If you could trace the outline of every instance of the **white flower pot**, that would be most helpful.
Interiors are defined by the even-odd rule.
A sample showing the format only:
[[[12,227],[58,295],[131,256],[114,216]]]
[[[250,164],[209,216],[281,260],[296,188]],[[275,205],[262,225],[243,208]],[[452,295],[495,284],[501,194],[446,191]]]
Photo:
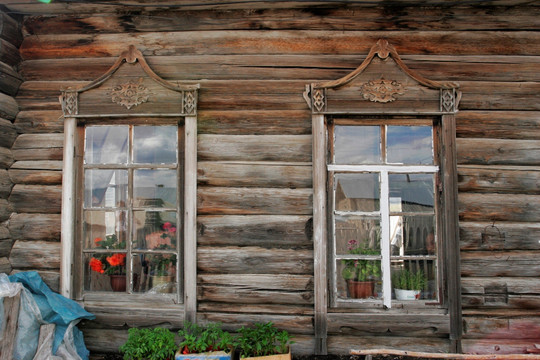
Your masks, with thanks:
[[[396,297],[397,300],[418,300],[420,297],[421,291],[419,290],[407,290],[399,289],[395,288],[394,290]]]

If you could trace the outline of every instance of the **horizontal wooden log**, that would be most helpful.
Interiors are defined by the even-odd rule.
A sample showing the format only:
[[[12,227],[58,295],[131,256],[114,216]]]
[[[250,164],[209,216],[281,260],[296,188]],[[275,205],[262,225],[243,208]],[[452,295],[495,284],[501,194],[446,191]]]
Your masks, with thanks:
[[[223,188],[199,187],[197,193],[197,212],[201,215],[310,215],[312,212],[312,189],[306,189],[251,188]]]
[[[40,270],[48,270],[53,269],[58,270],[60,266],[60,242],[28,241],[16,240],[13,246],[9,259],[13,268],[17,269]]]
[[[3,257],[8,257],[10,253],[13,244],[13,240],[9,238],[3,238],[5,239],[0,239],[0,258]]]
[[[0,240],[9,239],[11,238],[11,235],[7,227],[6,228],[7,224],[5,225],[0,225]]]
[[[95,34],[43,35],[26,37],[20,49],[21,55],[26,59],[60,58],[71,57],[86,57],[90,54],[99,54],[103,56],[118,56],[118,44],[133,44],[145,54],[165,54],[169,55],[192,54],[279,54],[301,52],[305,54],[326,54],[330,53],[351,54],[367,54],[371,46],[380,38],[385,38],[391,43],[399,43],[398,52],[406,54],[447,54],[451,53],[493,55],[503,54],[510,55],[536,55],[540,50],[539,38],[533,33],[522,31],[509,32],[505,31],[496,32],[482,31],[472,32],[464,36],[461,32],[443,31],[427,31],[421,32],[409,31],[391,32],[369,31],[365,32],[359,31],[344,32],[340,31],[302,31],[292,32],[270,31],[213,31],[191,32],[171,32],[167,34],[167,41],[163,42],[163,36],[159,33],[143,33]]]
[[[15,119],[17,114],[19,111],[19,107],[16,100],[11,96],[0,92],[0,117],[11,121]]]
[[[0,90],[1,92],[11,96],[15,96],[19,88],[23,81],[22,77],[15,71],[14,71],[12,67],[7,64],[0,62]]]
[[[203,161],[197,163],[197,181],[200,186],[220,186],[225,187],[229,186],[244,187],[266,187],[289,188],[308,188],[312,186],[312,182],[311,178],[312,172],[311,165],[285,164],[269,162],[261,162],[257,163],[249,162],[228,163]]]
[[[313,273],[313,252],[309,250],[267,249],[256,247],[199,247],[197,253],[197,261],[198,271],[202,274],[292,274],[308,275]]]
[[[493,192],[502,193],[530,194],[540,194],[540,174],[539,167],[522,167],[496,166],[462,165],[458,167],[458,192],[464,192],[491,193]]]
[[[11,203],[8,200],[0,198],[0,223],[9,219],[13,211],[13,207]]]
[[[20,213],[18,214],[13,214],[9,222],[9,231],[14,239],[52,241],[60,241],[61,227],[61,214],[46,214],[24,213]]]
[[[56,185],[61,184],[62,180],[62,171],[35,170],[23,170],[9,169],[9,176],[11,180],[14,184],[44,185]]]
[[[458,164],[462,165],[471,164],[494,165],[512,165],[535,166],[540,165],[540,140],[518,140],[496,139],[484,139],[460,138],[456,139],[457,155]]]
[[[279,274],[275,275],[261,274],[202,274],[198,276],[198,283],[202,285],[211,285],[226,286],[228,285],[242,287],[257,289],[290,291],[309,291],[313,290],[313,277],[310,275],[301,275]]]
[[[477,252],[461,252],[461,272],[462,276],[483,277],[510,277],[514,276],[525,277],[536,277],[540,276],[540,266],[538,263],[538,253],[522,251],[518,252],[499,251],[488,252],[481,251]]]
[[[311,162],[311,136],[307,135],[240,135],[236,136],[226,135],[198,135],[198,161],[270,161],[293,162]]]
[[[11,166],[10,170],[16,169],[17,170],[41,170],[45,171],[49,170],[54,171],[62,171],[62,161],[52,160],[27,160],[25,161],[17,161]]]
[[[11,148],[18,134],[16,129],[12,122],[7,120],[3,119],[0,118],[0,146],[8,148]]]
[[[535,111],[460,111],[456,117],[456,136],[459,138],[476,138],[534,140],[540,139],[540,113]]]
[[[55,185],[28,185],[18,184],[13,187],[9,200],[16,212],[21,213],[32,213],[53,214],[60,213],[61,207],[61,186]]]
[[[459,213],[460,221],[471,221],[476,222],[487,221],[532,222],[536,222],[540,221],[540,196],[535,195],[492,194],[461,193],[458,195]]]
[[[203,312],[215,312],[238,313],[265,314],[299,315],[306,315],[313,316],[313,305],[273,304],[242,304],[242,306],[238,306],[235,304],[211,302],[205,302],[203,300],[198,302],[198,311]]]
[[[11,66],[15,66],[19,64],[22,59],[18,48],[14,45],[8,41],[0,38],[0,61],[5,63]]]
[[[534,349],[537,342],[532,340],[498,339],[470,339],[464,338],[462,341],[462,348],[464,353],[481,354],[488,354],[493,355],[497,354],[502,355],[506,354],[510,356],[510,359],[520,359],[514,354],[526,354],[528,349]],[[538,355],[529,354],[530,358],[533,359]]]
[[[9,168],[14,161],[13,155],[11,150],[9,148],[1,147],[0,145],[0,169],[5,169]]]
[[[399,350],[434,352],[448,352],[450,349],[450,343],[448,338],[424,337],[409,337],[393,336],[390,334],[386,336],[340,336],[329,335],[327,341],[329,354],[336,354],[349,355],[352,349],[378,349],[385,348]]]
[[[470,295],[462,295],[462,308],[467,310],[474,309],[482,310],[489,309],[496,309],[499,313],[492,313],[491,316],[510,316],[509,311],[520,311],[529,316],[538,316],[540,313],[540,296],[536,295],[518,295],[496,294],[474,294]]]
[[[359,55],[297,54],[275,54],[267,55],[246,54],[242,55],[194,55],[172,56],[149,56],[145,57],[152,69],[163,78],[170,80],[198,80],[202,79],[217,80],[246,80],[250,79],[269,80],[303,80],[310,83],[313,79],[322,80],[333,80],[343,77],[358,67],[363,59]],[[413,55],[403,54],[402,58],[409,68],[432,80],[447,81],[492,81],[496,82],[535,81],[540,80],[538,60],[532,56],[506,56],[502,55],[486,57],[479,55]],[[104,74],[116,59],[111,57],[89,57],[78,59],[52,59],[30,60],[23,62],[20,67],[21,73],[27,81],[92,80]]]
[[[263,314],[239,314],[217,313],[199,313],[197,315],[197,323],[202,324],[219,322],[223,323],[223,328],[228,331],[234,331],[243,326],[249,327],[256,323],[264,323],[271,321],[280,330],[285,330],[293,334],[313,334],[313,318],[310,316],[273,315]]]
[[[540,110],[540,105],[533,100],[540,89],[540,84],[536,82],[510,83],[511,82],[484,82],[460,81],[460,89],[463,95],[459,105],[460,110]]]
[[[45,134],[21,134],[15,142],[12,148],[14,158],[19,161],[36,160],[62,160],[63,156],[63,134],[51,133],[47,133]]]
[[[337,335],[373,336],[385,334],[392,334],[392,336],[411,336],[428,337],[433,336],[440,337],[449,334],[449,315],[437,315],[431,314],[427,315],[417,314],[369,314],[347,313],[328,313],[327,320],[328,334]]]
[[[8,198],[9,195],[13,186],[11,179],[8,174],[7,170],[0,169],[0,198]]]
[[[462,251],[467,250],[540,250],[540,243],[538,240],[540,237],[540,224],[536,223],[512,222],[467,222],[461,221],[459,225],[460,229],[459,235],[460,243],[460,247]]]
[[[6,257],[0,257],[0,273],[3,273],[10,274],[12,270],[12,267],[10,262],[8,258]]]
[[[446,30],[450,27],[457,30],[479,30],[494,29],[503,30],[509,28],[510,18],[519,17],[520,29],[536,29],[536,19],[540,14],[537,8],[533,6],[525,8],[490,7],[472,8],[464,6],[452,8],[451,14],[443,7],[433,6],[423,7],[421,11],[417,7],[401,5],[393,8],[397,16],[392,16],[392,10],[383,6],[362,7],[357,3],[343,8],[338,6],[277,9],[262,9],[257,11],[235,10],[228,9],[200,10],[196,12],[187,12],[181,9],[155,10],[150,17],[146,13],[114,14],[101,15],[75,13],[70,16],[43,17],[39,16],[31,17],[25,21],[25,30],[34,35],[92,33],[110,33],[127,31],[140,32],[167,31],[249,30],[265,29],[272,30],[308,30],[339,29],[344,31],[357,30],[403,30],[405,27],[410,30]],[[362,13],[361,19],[356,15]]]
[[[18,114],[14,124],[18,131],[25,134],[30,133],[56,133],[63,132],[64,124],[61,110],[44,110],[42,111],[20,111]]]
[[[97,329],[87,328],[79,325],[78,327],[83,333],[87,349],[93,353],[114,353],[118,354],[120,346],[126,342],[128,338],[128,330],[102,329]]]
[[[21,43],[23,38],[21,28],[21,23],[17,20],[4,12],[0,12],[0,38],[5,40],[18,47]]]
[[[198,216],[197,221],[197,238],[198,246],[221,246],[225,245],[238,246],[283,247],[303,248],[312,247],[312,228],[310,216],[255,215],[250,215],[246,216],[242,215],[225,215],[223,216]]]
[[[517,294],[540,294],[540,279],[536,278],[516,277],[498,277],[494,278],[478,277],[465,277],[461,279],[462,290],[462,294],[494,294],[498,293]]]

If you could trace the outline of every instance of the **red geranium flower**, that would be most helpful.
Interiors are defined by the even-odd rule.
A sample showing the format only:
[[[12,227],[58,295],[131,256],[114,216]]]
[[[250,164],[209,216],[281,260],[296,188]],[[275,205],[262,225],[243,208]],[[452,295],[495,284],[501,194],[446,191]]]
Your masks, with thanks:
[[[99,273],[104,273],[105,271],[103,268],[103,264],[99,259],[93,258],[92,257],[89,264],[92,270]]]
[[[122,254],[118,253],[106,258],[107,262],[112,266],[120,266],[125,264],[125,262],[126,254]]]

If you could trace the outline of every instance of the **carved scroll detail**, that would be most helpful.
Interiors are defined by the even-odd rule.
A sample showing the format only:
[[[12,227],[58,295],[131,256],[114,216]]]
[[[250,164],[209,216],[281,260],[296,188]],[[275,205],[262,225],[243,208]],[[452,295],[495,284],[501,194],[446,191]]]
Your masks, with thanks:
[[[401,95],[404,94],[404,88],[402,84],[395,80],[378,79],[380,80],[371,80],[363,84],[361,88],[361,92],[364,99],[374,102],[378,102],[385,103],[394,101],[397,99],[397,95]]]
[[[184,91],[183,96],[183,104],[184,110],[183,108],[184,113],[189,114],[195,114],[195,111],[197,107],[197,99],[196,92],[194,91]]]
[[[77,115],[78,113],[78,95],[77,91],[73,90],[64,90],[60,98],[60,100],[63,112],[65,116],[68,115]]]
[[[441,92],[441,97],[440,101],[441,105],[441,111],[450,112],[454,112],[456,107],[456,100],[455,96],[454,89],[442,89]]]
[[[136,106],[148,101],[151,94],[148,88],[142,84],[144,78],[139,78],[138,82],[131,81],[125,84],[116,86],[111,89],[112,102],[126,107],[128,110]]]
[[[323,89],[315,89],[313,92],[312,97],[313,101],[313,105],[318,112],[322,111],[325,107],[325,102],[326,102]]]

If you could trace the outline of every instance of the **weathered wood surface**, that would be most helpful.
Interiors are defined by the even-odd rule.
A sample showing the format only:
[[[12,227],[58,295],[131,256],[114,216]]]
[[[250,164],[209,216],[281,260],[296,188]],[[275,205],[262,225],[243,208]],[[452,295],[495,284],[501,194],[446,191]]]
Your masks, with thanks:
[[[457,138],[458,164],[505,165],[534,166],[540,165],[540,140],[487,139]]]
[[[457,115],[457,123],[456,136],[459,138],[478,138],[501,139],[536,140],[540,138],[540,113],[533,111],[460,111]]]
[[[462,222],[460,224],[460,247],[462,251],[471,250],[540,250],[540,243],[538,240],[540,237],[540,224],[536,222],[473,222]]]
[[[298,165],[276,164],[271,162],[251,163],[253,162],[234,163],[212,162],[198,162],[197,167],[197,181],[199,186],[217,186],[268,187],[291,188],[310,188],[312,184],[311,177],[311,165]]]
[[[522,295],[531,294],[540,294],[540,279],[536,278],[518,277],[498,277],[494,278],[482,277],[464,277],[462,280],[462,294],[500,294],[504,293]],[[513,274],[517,276],[521,274]]]
[[[8,200],[0,198],[0,222],[2,222],[8,220],[14,210],[12,205]]]
[[[329,313],[327,317],[328,321],[328,331],[329,335],[334,335],[338,334],[348,336],[370,336],[386,334],[392,334],[392,336],[442,337],[449,334],[449,322],[448,315],[420,314],[369,314],[347,313]]]
[[[400,350],[435,352],[448,352],[450,345],[449,340],[444,338],[430,337],[421,336],[420,337],[383,336],[353,336],[331,335],[328,338],[328,352],[331,354],[349,354],[351,349],[371,349],[386,348]]]
[[[475,318],[465,317],[465,321],[467,332],[467,338],[484,338],[488,336],[494,338],[506,339],[537,340],[540,335],[540,328],[538,325],[540,322],[540,318],[531,316],[527,318],[509,319],[498,318],[498,319]]]
[[[14,161],[12,152],[9,148],[3,147],[0,146],[0,168],[6,169],[10,167],[13,162]]]
[[[488,355],[484,354],[473,354],[451,353],[429,352],[385,349],[378,349],[362,350],[354,349],[350,351],[351,355],[369,356],[373,355],[406,357],[416,359],[416,358],[425,359],[436,359],[440,360],[444,359],[453,360],[459,360],[463,359],[468,360],[521,360],[536,359],[537,355],[527,354],[492,354]]]
[[[313,316],[313,304],[306,305],[284,304],[243,304],[239,306],[236,304],[213,302],[198,302],[198,312],[215,312],[261,314],[271,314]]]
[[[9,239],[11,238],[6,238],[4,239],[0,239],[0,258],[8,257],[11,250],[13,244],[13,240]]]
[[[14,239],[31,240],[60,241],[61,218],[60,214],[19,213],[17,214],[13,214],[9,222],[9,230],[13,238]]]
[[[458,168],[458,190],[461,192],[494,193],[492,192],[503,193],[526,194],[540,194],[540,167],[497,166],[497,165],[486,166],[478,165],[463,165]]]
[[[7,274],[11,273],[12,269],[12,267],[8,257],[0,257],[0,273],[5,273]]]
[[[2,342],[0,345],[0,360],[9,360],[13,358],[16,342],[18,325],[19,313],[21,302],[21,297],[20,292],[13,297],[5,297],[3,300],[3,312],[4,310],[2,325]]]
[[[14,124],[18,132],[25,134],[34,133],[56,133],[63,132],[64,127],[64,123],[61,110],[42,110],[38,111],[20,111],[16,117]]]
[[[7,120],[3,119],[0,118],[0,146],[8,148],[10,149],[18,135],[16,129],[12,122]]]
[[[18,48],[14,45],[8,41],[0,38],[0,62],[3,62],[11,66],[15,66],[19,64],[22,59]]]
[[[37,347],[37,353],[32,360],[47,360],[52,357],[53,345],[55,336],[56,323],[52,323],[50,324],[41,324],[39,331],[39,337]]]
[[[8,198],[9,195],[13,186],[13,184],[7,170],[0,169],[0,198],[4,198],[4,199]]]
[[[22,27],[20,22],[16,19],[2,11],[0,14],[0,38],[4,39],[17,47],[21,44],[23,38],[21,29]]]
[[[11,180],[14,184],[22,184],[45,185],[56,185],[61,184],[62,178],[62,171],[34,170],[25,170],[9,169],[9,176]]]
[[[59,269],[60,265],[60,243],[56,242],[34,241],[28,241],[18,240],[14,243],[9,259],[14,269],[38,269],[42,270]]]
[[[15,119],[17,114],[19,111],[19,107],[16,100],[11,96],[0,92],[0,117],[11,121]]]
[[[395,32],[365,31],[352,31],[348,32],[336,31],[228,31],[168,32],[164,43],[163,34],[156,33],[79,34],[63,34],[27,36],[21,45],[20,52],[25,59],[37,59],[70,57],[75,58],[88,57],[88,54],[99,54],[103,56],[117,56],[117,43],[131,43],[141,50],[144,55],[161,54],[166,55],[197,54],[288,54],[298,52],[299,43],[303,54],[366,54],[371,46],[380,38],[386,38],[390,43],[400,43],[400,53],[413,54],[434,54],[465,53],[471,55],[536,55],[540,50],[540,43],[535,33],[524,31],[509,32],[505,31],[492,32],[486,31],[469,32],[465,38],[460,31],[426,31],[422,32],[408,31]],[[204,42],[204,47],[198,46]]]
[[[22,77],[10,66],[0,61],[0,91],[8,95],[15,96],[19,88],[23,81]]]
[[[12,190],[9,200],[16,212],[21,213],[31,213],[54,214],[60,213],[61,207],[61,185],[34,185],[16,184]]]
[[[510,277],[518,275],[521,277],[536,277],[540,276],[540,265],[538,262],[538,254],[534,252],[520,251],[511,252],[509,251],[498,251],[488,252],[481,251],[477,252],[461,252],[461,274],[465,277],[469,276],[476,277]]]
[[[460,221],[487,221],[532,222],[540,222],[540,196],[536,195],[514,194],[499,194],[493,193],[487,194],[465,193],[460,193],[458,197]]]
[[[462,342],[463,351],[466,353],[481,354],[525,354],[528,349],[534,349],[537,341],[532,340],[506,339],[492,338],[488,337],[487,339],[470,339],[464,338]],[[509,358],[511,359],[520,359],[514,355]],[[539,355],[528,355],[533,359]]]
[[[254,323],[259,322],[265,322],[272,321],[277,328],[296,334],[312,334],[313,330],[312,317],[308,316],[275,315],[269,314],[240,314],[218,313],[199,313],[197,317],[197,321],[203,324],[211,322],[219,322],[223,323],[223,328],[229,331],[238,329],[243,326],[250,326]]]
[[[237,247],[230,246],[226,247],[199,247],[197,253],[197,263],[199,274],[305,274],[311,274],[313,271],[312,251],[308,250],[286,249],[268,249],[256,247]]]
[[[56,292],[59,292],[59,290],[60,274],[58,270],[54,271],[55,270],[37,270],[37,271],[39,275],[42,279],[49,287],[52,290]],[[20,270],[14,269],[12,272],[13,274],[21,272],[27,270]]]
[[[192,11],[188,13],[174,9],[152,11],[150,17],[145,13],[95,15],[91,12],[85,15],[74,11],[73,16],[41,17],[32,17],[25,21],[25,30],[31,35],[93,33],[114,33],[127,31],[146,32],[158,32],[201,30],[256,30],[260,29],[279,30],[317,30],[332,29],[345,31],[362,29],[369,30],[402,30],[404,26],[411,30],[445,30],[449,28],[457,30],[466,30],[507,29],[511,22],[508,18],[519,17],[520,29],[537,29],[537,19],[540,13],[537,7],[532,6],[526,9],[489,6],[485,7],[471,8],[464,6],[453,6],[451,13],[445,8],[428,6],[422,9],[422,19],[418,18],[418,8],[411,6],[404,6],[399,8],[399,17],[389,16],[393,11],[383,3],[378,6],[361,7],[361,3],[354,3],[356,7],[348,6],[344,8],[332,3],[323,4],[316,2],[319,7],[293,8],[293,3],[287,9],[262,9],[254,12],[245,9],[207,10]],[[481,25],[477,20],[480,16],[484,20]],[[362,13],[362,17],[358,17],[358,13]]]
[[[311,232],[311,225],[310,216],[258,215],[226,215],[222,216],[198,216],[198,237],[197,235],[198,246],[221,246],[225,245],[238,246],[243,246],[307,248],[312,247]]]

